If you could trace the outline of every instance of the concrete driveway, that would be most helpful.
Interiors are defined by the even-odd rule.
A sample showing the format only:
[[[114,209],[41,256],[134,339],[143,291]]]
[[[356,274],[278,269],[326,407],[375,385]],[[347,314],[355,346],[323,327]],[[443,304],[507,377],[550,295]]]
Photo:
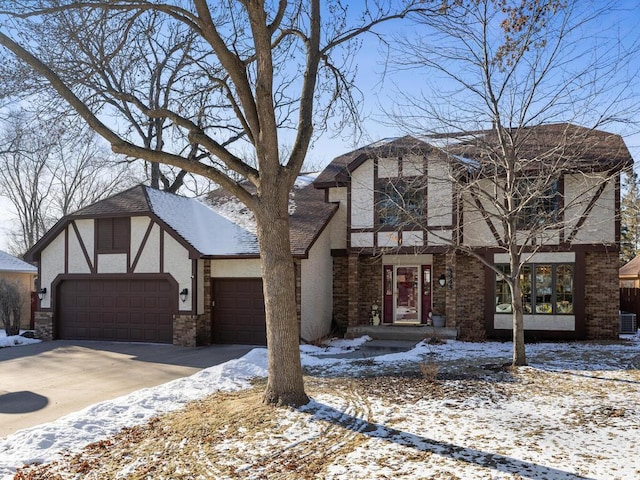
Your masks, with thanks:
[[[174,379],[191,375],[202,369],[241,357],[255,346],[219,345],[206,347],[188,348],[169,345],[122,343],[90,341],[65,341],[61,340],[10,348],[0,348],[0,439],[21,429],[52,421],[65,415],[102,401],[112,399],[142,388],[158,385]]]

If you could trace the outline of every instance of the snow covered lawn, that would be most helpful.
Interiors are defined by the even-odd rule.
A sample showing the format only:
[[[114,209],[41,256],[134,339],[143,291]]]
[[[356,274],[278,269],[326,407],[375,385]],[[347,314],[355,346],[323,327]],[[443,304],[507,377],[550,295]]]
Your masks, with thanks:
[[[510,343],[469,343],[455,342],[434,346],[420,344],[408,352],[362,359],[333,358],[324,351],[305,347],[303,359],[307,372],[306,386],[313,401],[299,409],[276,409],[258,404],[264,380],[266,356],[265,350],[257,349],[242,358],[201,372],[193,376],[96,406],[41,427],[19,432],[0,442],[0,472],[10,479],[21,462],[54,462],[25,470],[23,478],[134,478],[167,479],[171,478],[412,479],[625,479],[640,478],[640,456],[636,453],[640,436],[640,336],[634,336],[615,344],[577,343],[527,345],[530,366],[511,371],[500,366],[511,357]]]

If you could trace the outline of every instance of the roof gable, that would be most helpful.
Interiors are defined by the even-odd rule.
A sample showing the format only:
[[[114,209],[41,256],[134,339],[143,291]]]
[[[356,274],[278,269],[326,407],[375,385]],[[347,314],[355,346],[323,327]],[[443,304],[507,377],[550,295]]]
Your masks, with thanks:
[[[560,158],[574,159],[579,160],[584,168],[625,168],[633,165],[633,160],[623,139],[619,135],[566,123],[560,123],[514,129],[510,131],[517,134],[515,139],[518,153],[522,158],[533,159],[550,155]],[[386,139],[358,149],[335,158],[323,171],[314,183],[316,188],[324,188],[347,185],[351,173],[369,158],[387,156],[391,154],[400,155],[409,151],[425,153],[435,150],[459,159],[482,159],[497,143],[497,135],[495,130],[479,130],[428,135],[417,137],[407,136],[394,139]]]

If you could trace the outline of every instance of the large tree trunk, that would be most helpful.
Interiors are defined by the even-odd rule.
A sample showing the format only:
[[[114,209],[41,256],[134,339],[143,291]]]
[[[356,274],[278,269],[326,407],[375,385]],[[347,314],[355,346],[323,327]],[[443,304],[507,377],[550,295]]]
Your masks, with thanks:
[[[512,276],[513,285],[512,288],[513,334],[513,353],[512,366],[523,366],[527,365],[525,348],[524,333],[523,307],[522,300],[522,294],[519,279],[519,275]]]
[[[267,330],[268,364],[268,377],[266,390],[263,399],[268,404],[297,406],[307,403],[309,399],[304,390],[299,344],[299,327],[297,319],[295,269],[290,245],[288,205],[286,199],[282,201],[272,198],[262,203],[268,215],[256,215],[261,258]]]

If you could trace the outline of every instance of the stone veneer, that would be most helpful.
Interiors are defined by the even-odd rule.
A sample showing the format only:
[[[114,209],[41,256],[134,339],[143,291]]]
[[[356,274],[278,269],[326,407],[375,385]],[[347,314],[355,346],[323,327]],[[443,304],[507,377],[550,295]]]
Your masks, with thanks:
[[[175,315],[173,322],[173,345],[177,346],[192,347],[196,347],[198,316],[196,315]]]
[[[34,331],[35,337],[44,341],[49,341],[53,340],[53,312],[48,312],[38,311],[34,313]]]
[[[585,322],[586,338],[590,340],[605,339],[617,339],[619,334],[619,298],[618,275],[619,262],[617,250],[612,252],[585,252]]]

